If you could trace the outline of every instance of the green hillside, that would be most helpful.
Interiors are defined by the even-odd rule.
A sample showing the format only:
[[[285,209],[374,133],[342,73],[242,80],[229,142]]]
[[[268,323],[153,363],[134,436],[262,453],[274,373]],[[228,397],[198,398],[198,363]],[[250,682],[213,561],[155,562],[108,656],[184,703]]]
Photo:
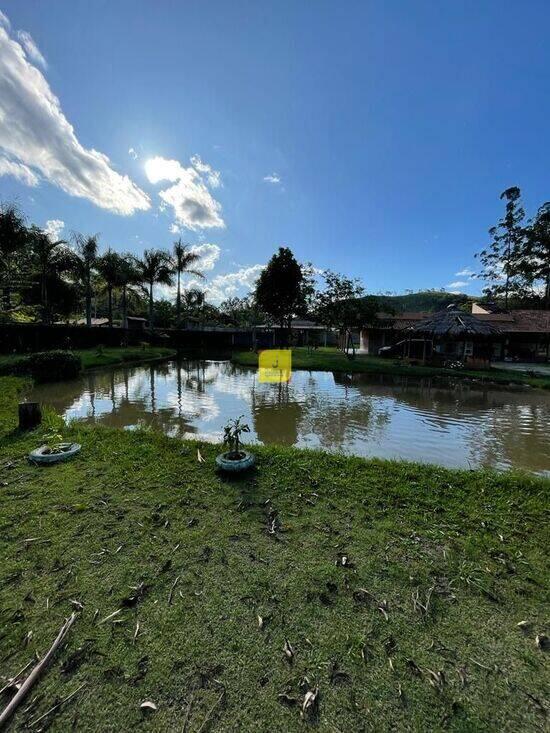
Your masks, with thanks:
[[[415,311],[423,311],[432,312],[443,309],[452,304],[467,305],[475,299],[465,294],[454,294],[443,291],[430,291],[432,290],[393,296],[378,296],[382,310],[392,310],[396,313]]]

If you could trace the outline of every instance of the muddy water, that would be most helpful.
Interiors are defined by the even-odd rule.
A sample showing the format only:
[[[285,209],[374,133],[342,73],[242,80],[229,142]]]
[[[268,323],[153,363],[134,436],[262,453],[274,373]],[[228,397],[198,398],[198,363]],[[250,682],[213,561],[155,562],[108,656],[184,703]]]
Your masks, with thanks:
[[[267,384],[259,382],[256,370],[236,366],[224,361],[184,361],[134,367],[121,367],[89,373],[74,381],[36,386],[33,398],[52,406],[67,418],[130,429],[149,424],[171,436],[220,441],[223,426],[228,418],[244,415],[251,428],[250,441],[319,448],[363,456],[413,460],[440,464],[451,467],[474,467],[519,468],[550,475],[550,393],[538,390],[517,392],[475,389],[464,385],[388,376],[349,375],[327,372],[293,371],[289,384]]]

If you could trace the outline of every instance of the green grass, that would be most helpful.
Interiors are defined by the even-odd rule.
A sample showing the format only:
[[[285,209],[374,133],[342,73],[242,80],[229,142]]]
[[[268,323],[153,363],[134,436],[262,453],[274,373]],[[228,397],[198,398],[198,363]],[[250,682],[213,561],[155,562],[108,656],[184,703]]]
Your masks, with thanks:
[[[83,684],[82,690],[39,724],[55,730],[116,731],[133,729],[163,731],[304,731],[316,724],[318,731],[536,731],[544,729],[544,694],[549,672],[549,655],[536,648],[535,634],[548,633],[548,526],[545,520],[550,482],[521,475],[447,470],[413,464],[372,461],[293,449],[257,447],[258,469],[240,480],[223,480],[215,471],[216,446],[197,447],[154,432],[69,428],[65,435],[82,443],[82,452],[74,461],[43,469],[26,463],[26,453],[41,442],[42,434],[14,433],[17,392],[22,380],[1,379],[0,496],[0,672],[7,678],[49,648],[63,621],[79,603],[83,606],[66,642],[15,718],[10,730],[21,730]],[[318,722],[301,720],[299,705],[307,688],[319,687]],[[159,709],[145,718],[138,707],[147,699]],[[293,660],[284,657],[285,639],[294,647]],[[516,623],[524,620],[533,624],[521,632]],[[339,564],[342,554],[350,558],[348,567]]]
[[[177,353],[171,348],[146,346],[142,347],[103,347],[99,349],[92,349],[74,350],[74,354],[80,355],[83,369],[90,369],[132,362],[148,361],[172,357]],[[8,373],[10,368],[21,358],[21,354],[0,355],[0,373]]]
[[[140,347],[105,347],[100,350],[95,349],[75,350],[75,353],[81,357],[83,369],[89,369],[133,362],[147,361],[172,357],[176,354],[175,350],[170,348],[146,346],[142,348]]]
[[[341,371],[352,373],[392,374],[396,375],[425,377],[436,376],[470,379],[476,379],[503,385],[515,384],[550,389],[550,378],[538,377],[531,377],[514,372],[493,368],[486,370],[454,370],[425,366],[415,366],[397,363],[390,359],[363,355],[358,355],[353,359],[348,358],[344,353],[335,348],[328,347],[310,351],[305,347],[292,348],[292,369],[299,369],[325,371]],[[232,353],[232,361],[237,364],[256,367],[258,363],[258,354],[252,351]]]

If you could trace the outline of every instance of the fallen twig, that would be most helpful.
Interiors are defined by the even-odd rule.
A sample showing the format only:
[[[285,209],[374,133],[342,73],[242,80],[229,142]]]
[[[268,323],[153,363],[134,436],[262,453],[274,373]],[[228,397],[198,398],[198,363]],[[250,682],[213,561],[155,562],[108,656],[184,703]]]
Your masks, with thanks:
[[[0,726],[6,723],[13,714],[19,705],[45,668],[70,629],[76,618],[74,611],[69,618],[65,621],[52,645],[41,661],[37,664],[23,683],[18,691],[0,715]]]
[[[35,725],[49,715],[58,708],[77,694],[86,684],[85,682],[82,684],[66,697],[59,702],[39,717],[32,721],[31,720],[30,727]]]
[[[168,598],[168,605],[171,605],[174,591],[180,579],[180,576],[177,576],[171,587]]]
[[[222,701],[225,696],[225,689],[224,689],[217,700],[212,706],[208,712],[201,725],[197,732],[198,733],[202,733],[205,727],[210,720],[214,711]]]

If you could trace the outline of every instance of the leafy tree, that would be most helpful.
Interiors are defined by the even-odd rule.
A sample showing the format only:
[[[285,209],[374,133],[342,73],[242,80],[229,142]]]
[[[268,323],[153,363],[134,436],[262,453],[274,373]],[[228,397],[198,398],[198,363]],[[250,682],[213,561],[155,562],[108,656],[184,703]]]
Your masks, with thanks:
[[[265,314],[260,310],[253,297],[249,296],[228,298],[220,304],[219,309],[221,316],[229,323],[238,327],[246,328],[258,325],[266,320]]]
[[[543,302],[545,308],[550,309],[550,202],[546,202],[540,208],[527,229],[527,255],[524,266],[526,278],[533,283],[541,282],[544,290]]]
[[[364,289],[359,280],[346,277],[327,269],[323,274],[325,285],[324,289],[316,294],[316,298],[314,312],[316,319],[328,328],[338,328],[345,336],[345,349],[347,354],[350,348],[355,356],[355,348],[351,329],[374,323],[379,306],[378,301],[374,296],[364,297]]]
[[[166,299],[156,300],[154,304],[155,320],[157,327],[164,328],[172,328],[176,322],[176,306],[170,301]]]
[[[522,225],[525,213],[520,201],[521,193],[519,187],[512,187],[505,190],[500,196],[500,200],[506,200],[505,213],[497,225],[488,230],[492,240],[490,245],[477,255],[483,267],[480,277],[492,283],[491,287],[485,289],[485,293],[494,297],[504,296],[504,306],[507,310],[510,295],[521,296],[524,292],[523,288],[522,267],[524,261],[526,237],[525,229]]]
[[[74,254],[67,248],[65,240],[52,240],[47,233],[37,227],[33,226],[29,232],[33,265],[39,274],[40,284],[40,301],[42,312],[42,320],[44,324],[52,318],[49,300],[49,287],[55,291],[59,283],[59,275],[64,272],[70,271],[74,262]]]
[[[309,282],[304,277],[303,271],[290,249],[281,247],[272,257],[266,267],[261,273],[257,282],[255,292],[255,300],[258,306],[281,327],[281,334],[284,342],[291,325],[291,320],[293,316],[305,314],[307,305],[307,299],[309,292]]]
[[[91,326],[92,310],[93,284],[93,276],[98,258],[98,235],[88,236],[76,233],[73,236],[76,247],[76,252],[73,261],[73,270],[84,291],[86,323],[89,328]]]
[[[154,284],[162,284],[172,286],[173,282],[174,267],[170,253],[164,250],[156,249],[145,249],[142,258],[136,260],[136,268],[139,281],[147,288],[149,303],[149,309],[148,313],[149,321],[149,328],[152,335],[154,328]]]
[[[27,228],[25,218],[14,203],[0,204],[0,285],[3,291],[5,310],[11,309],[11,294],[18,277],[21,277],[21,255],[29,240],[29,232]]]
[[[182,303],[181,288],[181,274],[186,273],[191,274],[200,278],[204,278],[204,274],[193,267],[200,259],[201,256],[191,250],[190,245],[182,243],[181,238],[174,242],[173,251],[173,266],[177,276],[176,316],[176,325],[180,328],[181,320],[181,307]]]

